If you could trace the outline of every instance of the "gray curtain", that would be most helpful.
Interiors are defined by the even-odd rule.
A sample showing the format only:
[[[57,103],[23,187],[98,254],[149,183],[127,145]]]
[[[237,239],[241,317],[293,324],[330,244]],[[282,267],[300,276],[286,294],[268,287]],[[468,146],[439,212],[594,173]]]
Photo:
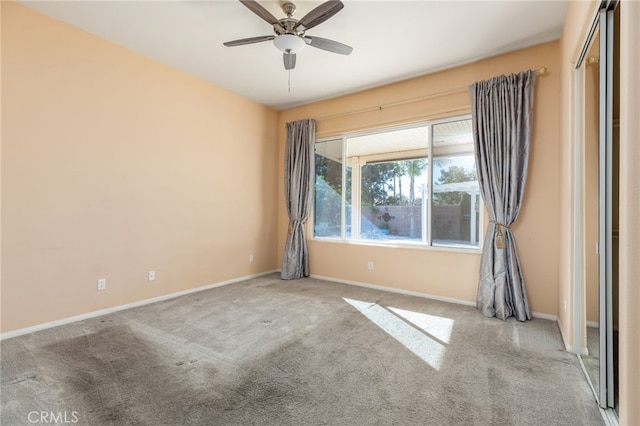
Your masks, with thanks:
[[[475,83],[469,87],[472,100],[472,121],[475,152],[481,194],[490,218],[486,232],[481,260],[477,302],[477,306],[485,316],[505,319],[514,315],[519,322],[531,319],[524,279],[513,233],[510,228],[517,218],[522,205],[527,175],[536,71],[527,71],[522,73],[498,77]]]
[[[316,123],[312,118],[298,121],[287,123],[287,142],[285,154],[285,168],[284,181],[285,198],[289,219],[288,234],[284,254],[281,275],[281,279],[298,279],[309,276],[309,269],[308,250],[304,228],[308,214],[310,197],[312,186],[312,170],[314,155],[315,133]]]

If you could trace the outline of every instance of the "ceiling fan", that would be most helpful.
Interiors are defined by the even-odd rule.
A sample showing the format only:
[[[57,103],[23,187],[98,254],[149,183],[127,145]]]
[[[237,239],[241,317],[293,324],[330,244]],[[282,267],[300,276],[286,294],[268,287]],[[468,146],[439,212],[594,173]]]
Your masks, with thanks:
[[[286,70],[294,69],[296,62],[296,55],[307,45],[320,49],[339,54],[348,55],[352,52],[353,48],[347,45],[328,39],[305,35],[306,31],[329,19],[343,8],[344,4],[338,0],[329,0],[316,7],[299,20],[292,17],[296,10],[295,4],[288,2],[282,3],[282,9],[287,17],[279,20],[254,0],[240,0],[241,3],[265,21],[272,25],[275,35],[270,35],[247,38],[230,41],[223,43],[226,47],[231,47],[273,40],[275,46],[283,52],[284,66]]]

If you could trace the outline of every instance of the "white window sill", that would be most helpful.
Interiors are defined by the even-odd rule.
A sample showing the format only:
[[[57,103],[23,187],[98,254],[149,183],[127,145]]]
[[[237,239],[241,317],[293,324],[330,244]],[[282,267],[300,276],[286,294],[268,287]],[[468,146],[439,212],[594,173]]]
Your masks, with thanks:
[[[429,246],[423,243],[416,242],[390,241],[381,242],[369,240],[345,240],[329,238],[322,238],[312,237],[308,241],[322,243],[345,244],[352,245],[391,248],[412,249],[430,251],[440,251],[457,253],[481,255],[482,251],[482,247],[448,246]]]

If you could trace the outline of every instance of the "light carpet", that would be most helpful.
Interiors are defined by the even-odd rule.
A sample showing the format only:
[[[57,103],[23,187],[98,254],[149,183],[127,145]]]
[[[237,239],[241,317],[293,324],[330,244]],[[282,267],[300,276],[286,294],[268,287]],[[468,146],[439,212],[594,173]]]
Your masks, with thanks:
[[[275,274],[6,340],[1,343],[1,421],[3,425],[31,425],[36,412],[83,425],[600,425],[604,423],[575,355],[565,352],[556,322],[538,319],[524,323],[485,318],[475,308],[313,279],[282,281]]]

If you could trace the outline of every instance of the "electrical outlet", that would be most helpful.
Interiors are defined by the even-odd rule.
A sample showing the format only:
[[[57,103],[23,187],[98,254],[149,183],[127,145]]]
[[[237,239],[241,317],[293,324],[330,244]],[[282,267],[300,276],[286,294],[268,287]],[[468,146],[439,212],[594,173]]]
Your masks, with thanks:
[[[250,263],[254,262],[254,255],[252,254],[250,255],[249,256],[249,261]]]
[[[369,261],[367,266],[368,268],[368,270],[373,270],[373,261]]]
[[[154,281],[156,277],[156,272],[154,271],[149,271],[148,274],[148,281]]]
[[[98,279],[97,282],[97,290],[100,291],[105,290],[106,288],[106,279],[102,278],[104,279]]]

